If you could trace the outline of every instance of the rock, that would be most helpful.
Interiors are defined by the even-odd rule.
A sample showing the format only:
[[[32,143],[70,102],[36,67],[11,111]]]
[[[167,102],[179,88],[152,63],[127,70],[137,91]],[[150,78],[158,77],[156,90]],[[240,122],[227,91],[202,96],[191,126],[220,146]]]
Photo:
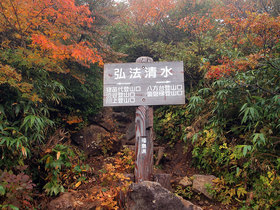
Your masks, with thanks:
[[[53,200],[49,203],[48,208],[50,210],[55,210],[55,209],[59,210],[63,210],[74,209],[75,207],[75,200],[74,196],[70,193],[63,193],[62,195],[57,198]]]
[[[99,204],[99,202],[97,201],[90,201],[84,202],[80,201],[78,197],[80,196],[77,192],[71,193],[73,192],[68,192],[64,193],[57,198],[51,201],[48,205],[48,209],[51,210],[71,210],[75,209],[84,210],[91,210],[96,209],[96,208]]]
[[[212,175],[194,175],[193,178],[193,189],[198,192],[203,194],[207,197],[211,199],[212,199],[212,196],[207,192],[206,187],[208,185],[212,185],[213,187],[214,183],[212,182],[215,178],[216,180],[216,177]]]
[[[103,128],[108,132],[112,132],[111,133],[116,131],[120,133],[125,134],[123,140],[129,141],[133,139],[135,136],[135,122],[134,124],[135,118],[135,108],[131,109],[131,107],[104,107],[100,112],[100,113],[94,116],[90,116],[89,119],[91,123],[91,124],[99,126]]]
[[[153,176],[155,182],[159,182],[157,183],[161,184],[162,187],[166,188],[166,189],[171,191],[172,190],[171,183],[171,174],[159,173],[154,174],[154,178]]]
[[[93,124],[98,125],[106,130],[110,132],[114,131],[115,127],[115,125],[112,120],[113,119],[112,114],[113,116],[113,111],[111,107],[103,107],[103,109],[98,114],[94,116],[90,116],[89,119],[92,125]]]
[[[185,187],[193,185],[192,184],[192,182],[188,176],[186,176],[181,180],[180,180],[179,184]]]
[[[129,124],[128,128],[127,128],[125,137],[127,141],[129,141],[133,139],[134,137],[135,139],[135,122],[131,122],[133,123]]]
[[[194,209],[191,207],[186,207],[183,203],[180,198],[176,196],[172,193],[166,189],[162,187],[159,183],[149,181],[145,181],[140,183],[134,184],[131,185],[127,195],[127,209],[132,210],[148,210],[146,209],[153,210],[189,210]]]
[[[202,206],[204,205],[204,201],[201,200],[197,203]]]
[[[187,209],[198,210],[204,210],[202,208],[192,203],[191,202],[184,199],[180,196],[178,196],[179,198]]]
[[[86,127],[79,132],[73,135],[72,136],[72,140],[85,151],[86,154],[91,155],[100,155],[102,152],[102,144],[106,135],[108,136],[110,135],[108,131],[107,131],[102,127],[95,125],[91,125],[87,127]],[[113,148],[117,151],[119,150],[121,145],[118,145],[118,142],[115,142]]]
[[[112,111],[116,113],[124,112],[127,113],[132,116],[135,115],[135,107],[121,106],[115,106],[117,107],[112,107]]]
[[[87,127],[86,127],[83,129],[78,133],[72,137],[75,143],[79,144],[77,145],[82,145],[84,149],[89,150],[95,150],[101,142],[102,138],[101,140],[102,135],[110,134],[104,129],[105,128],[95,125],[91,125]]]
[[[157,159],[155,165],[159,165],[160,162],[164,155],[164,152],[165,148],[163,147],[154,147],[154,150],[158,150]]]
[[[132,121],[130,117],[127,113],[121,112],[119,113],[113,113],[113,115],[112,115],[115,120],[121,123],[131,123]]]

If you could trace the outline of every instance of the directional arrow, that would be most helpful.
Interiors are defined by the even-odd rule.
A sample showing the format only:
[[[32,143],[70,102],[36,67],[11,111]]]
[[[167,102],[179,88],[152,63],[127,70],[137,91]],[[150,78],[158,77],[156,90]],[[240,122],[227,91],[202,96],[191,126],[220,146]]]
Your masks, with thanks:
[[[172,82],[170,81],[158,81],[155,83],[160,84],[167,84]]]
[[[131,85],[131,83],[117,83],[117,85]]]

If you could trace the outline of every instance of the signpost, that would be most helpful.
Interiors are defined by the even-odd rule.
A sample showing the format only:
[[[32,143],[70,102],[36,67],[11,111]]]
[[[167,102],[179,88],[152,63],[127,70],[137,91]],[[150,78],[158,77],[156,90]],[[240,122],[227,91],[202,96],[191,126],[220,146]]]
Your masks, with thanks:
[[[113,64],[105,64],[104,71],[104,97],[103,102],[104,106],[128,106],[151,105],[160,105],[183,104],[185,103],[183,62],[152,62],[148,63],[135,63]]]
[[[110,64],[105,64],[104,69],[104,79],[103,102],[104,106],[139,106],[136,110],[136,117],[135,121],[136,127],[136,154],[135,177],[136,182],[140,182],[146,180],[152,180],[153,170],[153,109],[148,105],[160,105],[185,104],[184,77],[183,62],[153,62],[152,58],[146,57],[141,57],[136,60],[136,63]]]

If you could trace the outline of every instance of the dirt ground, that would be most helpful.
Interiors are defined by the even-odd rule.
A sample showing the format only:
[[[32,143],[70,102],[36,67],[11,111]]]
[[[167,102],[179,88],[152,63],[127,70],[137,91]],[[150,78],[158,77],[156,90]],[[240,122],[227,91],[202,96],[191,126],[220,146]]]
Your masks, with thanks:
[[[160,145],[166,148],[163,156],[159,164],[154,167],[154,173],[167,173],[172,175],[171,181],[172,191],[175,193],[181,179],[186,176],[190,177],[196,174],[204,174],[202,172],[192,166],[191,153],[190,155],[191,148],[186,149],[181,141],[171,148],[166,145]],[[101,155],[99,156],[92,156],[87,159],[87,164],[89,164],[94,171],[91,178],[89,179],[87,183],[80,186],[75,190],[71,190],[70,192],[73,197],[78,200],[85,200],[88,195],[93,188],[99,186],[96,186],[98,177],[97,176],[97,172],[102,169],[103,165],[107,160],[111,158],[110,156],[105,156]],[[215,201],[209,199],[205,196],[192,191],[192,196],[188,200],[206,210],[238,209],[233,206],[226,206],[219,203]],[[41,198],[39,195],[38,200],[40,200],[40,209],[47,209],[49,203],[53,198],[42,196]],[[156,153],[155,155],[155,163],[156,161]]]

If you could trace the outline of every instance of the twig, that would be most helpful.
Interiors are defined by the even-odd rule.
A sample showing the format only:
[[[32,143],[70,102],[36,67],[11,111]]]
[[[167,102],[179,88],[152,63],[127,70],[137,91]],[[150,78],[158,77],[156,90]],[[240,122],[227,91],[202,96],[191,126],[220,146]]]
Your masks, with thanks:
[[[16,27],[12,24],[11,23],[7,17],[4,13],[4,9],[5,9],[1,2],[0,1],[0,5],[1,7],[3,12],[1,13],[7,22],[14,30],[18,31]]]
[[[16,19],[17,24],[18,22],[19,30],[19,31],[22,36],[22,31],[20,22],[18,16],[17,11],[12,1],[13,0],[10,0],[11,5],[13,9]]]

